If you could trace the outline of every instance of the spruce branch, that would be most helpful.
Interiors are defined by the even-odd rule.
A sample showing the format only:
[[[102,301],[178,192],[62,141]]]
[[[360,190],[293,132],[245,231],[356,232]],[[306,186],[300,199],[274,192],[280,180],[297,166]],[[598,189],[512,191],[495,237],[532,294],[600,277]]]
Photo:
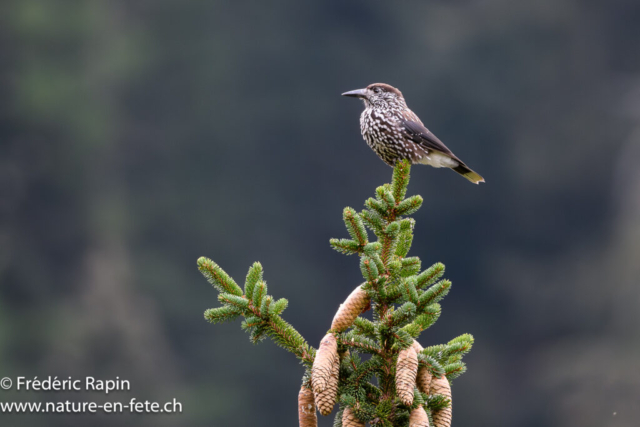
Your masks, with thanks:
[[[430,267],[422,273],[417,277],[417,288],[423,288],[432,284],[441,277],[444,273],[445,268],[442,263],[437,263]]]
[[[474,340],[473,336],[470,334],[464,334],[460,336],[453,339],[447,343],[446,348],[442,352],[442,357],[448,357],[450,362],[452,361],[451,358],[456,357],[461,357],[469,352],[473,346]]]
[[[332,248],[341,253],[348,255],[356,254],[360,252],[362,248],[359,243],[353,240],[347,239],[331,239],[330,244]]]
[[[391,255],[395,254],[396,247],[399,241],[400,227],[399,222],[394,221],[387,225],[385,229],[383,234],[381,255],[382,261],[386,264],[389,262]]]
[[[370,254],[369,256],[373,261],[378,271],[379,272],[383,272],[383,273],[387,270],[380,256],[377,252]]]
[[[373,261],[370,257],[366,256],[362,256],[360,266],[363,277],[368,281],[371,282],[375,282],[379,275],[379,271],[375,261]]]
[[[421,268],[421,260],[417,257],[409,257],[401,260],[401,268],[400,275],[403,277],[408,277],[413,276],[419,272]]]
[[[392,177],[392,181],[391,186],[392,192],[394,199],[399,201],[403,200],[406,194],[407,189],[410,177],[410,173],[411,165],[407,160],[402,160],[396,164]]]
[[[368,236],[361,217],[353,208],[348,207],[343,210],[343,219],[345,223],[347,229],[353,240],[357,242],[360,246],[364,247],[368,242]]]
[[[418,307],[423,307],[440,301],[447,295],[451,287],[451,282],[447,280],[443,280],[433,285],[419,296]]]
[[[262,280],[263,272],[261,263],[254,263],[247,275],[244,293],[231,277],[215,263],[207,258],[201,257],[198,261],[199,270],[220,293],[218,299],[224,306],[206,310],[204,315],[206,319],[213,323],[218,323],[232,320],[240,316],[244,316],[245,320],[242,324],[242,328],[250,333],[250,340],[255,343],[263,339],[265,335],[271,337],[276,344],[293,353],[308,367],[313,363],[315,352],[294,327],[282,319],[280,315],[288,305],[288,301],[283,298],[275,302],[272,296],[267,295],[268,288],[266,282]]]
[[[261,282],[263,279],[263,270],[262,266],[259,262],[255,262],[249,270],[245,282],[245,296],[249,299],[251,299],[253,294],[254,289],[257,283]]]
[[[425,404],[430,411],[433,412],[441,410],[447,408],[450,402],[447,397],[439,394],[432,394],[425,399]]]
[[[338,335],[338,341],[341,345],[353,348],[355,351],[372,354],[380,354],[381,350],[380,346],[373,340],[367,337],[352,330],[352,331]]]
[[[209,259],[204,257],[198,258],[198,267],[201,272],[214,287],[220,292],[230,293],[230,294],[239,296],[243,294],[243,292],[233,279],[215,263]]]
[[[436,303],[429,306],[421,310],[417,310],[421,313],[416,316],[412,322],[401,329],[405,331],[410,335],[415,338],[419,336],[421,332],[427,329],[433,325],[439,318],[441,313],[441,309],[440,305]]]
[[[445,375],[449,381],[451,381],[456,378],[463,374],[467,369],[465,363],[459,361],[444,366]]]
[[[262,302],[266,295],[268,287],[265,281],[260,281],[256,286],[253,293],[251,300],[253,307],[257,307],[261,306]]]
[[[230,321],[235,319],[242,314],[242,310],[237,309],[236,307],[228,306],[221,306],[223,307],[214,308],[206,310],[204,314],[205,319],[209,320],[212,323],[218,323]]]
[[[376,209],[364,209],[360,215],[364,223],[368,228],[372,230],[379,239],[383,233],[385,226],[385,221],[382,216],[380,212]],[[369,201],[367,201],[366,206],[369,206]],[[368,199],[374,202],[376,201],[373,199]]]
[[[375,199],[373,198],[369,198],[365,203],[366,206],[370,208],[372,212],[377,213],[380,217],[380,218],[384,220],[387,216],[388,214],[388,210],[384,203],[380,200]]]
[[[413,232],[415,224],[415,220],[411,218],[406,218],[401,221],[400,226],[401,228],[397,246],[396,249],[396,255],[399,257],[406,257],[411,247],[413,240]]]
[[[368,319],[360,317],[357,317],[354,321],[354,326],[355,330],[361,334],[365,335],[374,336],[376,332],[376,325]]]
[[[409,320],[415,316],[416,307],[414,303],[410,302],[406,302],[396,310],[391,312],[389,324],[391,326],[399,326],[405,323]]]
[[[405,300],[412,302],[414,304],[418,304],[419,296],[415,285],[416,281],[415,277],[409,277],[403,279],[400,284],[400,289]]]
[[[388,274],[393,281],[399,280],[402,267],[402,265],[401,260],[397,257],[392,257],[387,263],[387,270]]]
[[[396,216],[401,216],[410,215],[416,212],[422,206],[423,200],[421,196],[417,195],[403,201],[395,208],[394,212]]]
[[[381,249],[381,244],[378,242],[373,242],[366,244],[363,248],[363,253],[371,257],[378,255]]]
[[[441,364],[437,360],[437,359],[430,355],[426,355],[421,351],[418,356],[419,363],[421,367],[425,367],[433,376],[441,376],[445,374],[445,371]]]
[[[387,183],[386,185],[381,186],[376,189],[376,196],[378,200],[382,202],[383,206],[386,208],[387,212],[387,217],[389,217],[390,219],[396,205],[396,200],[393,196]]]

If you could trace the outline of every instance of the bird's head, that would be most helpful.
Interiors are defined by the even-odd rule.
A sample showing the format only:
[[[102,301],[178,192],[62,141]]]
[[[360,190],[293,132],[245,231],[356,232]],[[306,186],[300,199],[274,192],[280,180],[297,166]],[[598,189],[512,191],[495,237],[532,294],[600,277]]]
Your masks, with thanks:
[[[406,106],[402,93],[396,88],[387,84],[381,83],[374,83],[363,89],[354,90],[341,94],[344,96],[354,97],[362,99],[364,102],[366,107],[383,108],[401,108]]]

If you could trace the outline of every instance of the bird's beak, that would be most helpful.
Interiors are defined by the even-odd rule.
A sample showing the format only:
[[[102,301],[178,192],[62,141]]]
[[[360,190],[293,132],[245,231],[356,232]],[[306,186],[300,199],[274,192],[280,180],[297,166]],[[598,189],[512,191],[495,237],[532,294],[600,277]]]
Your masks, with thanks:
[[[349,92],[342,93],[342,96],[354,97],[361,98],[366,98],[366,89],[356,89],[358,90],[347,91]]]

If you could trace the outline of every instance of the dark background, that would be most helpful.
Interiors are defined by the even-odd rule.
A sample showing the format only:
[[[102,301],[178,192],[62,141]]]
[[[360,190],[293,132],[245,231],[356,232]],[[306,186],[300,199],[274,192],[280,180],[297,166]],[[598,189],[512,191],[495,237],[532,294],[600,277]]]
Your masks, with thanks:
[[[358,208],[392,173],[362,141],[357,123],[362,104],[339,93],[382,81],[401,88],[411,108],[453,151],[488,180],[476,187],[450,171],[414,166],[409,192],[423,196],[412,254],[422,257],[424,267],[441,260],[453,285],[440,321],[421,338],[423,344],[437,344],[469,331],[477,343],[467,359],[469,372],[454,382],[455,426],[635,426],[640,416],[640,108],[640,5],[636,0],[515,2],[511,0],[374,2],[370,1],[81,1],[7,0],[0,7],[0,376],[124,378],[132,381],[132,391],[105,395],[97,393],[0,393],[0,400],[172,400],[183,402],[182,415],[0,415],[2,426],[288,426],[297,424],[296,399],[303,370],[294,357],[267,341],[253,347],[237,323],[213,326],[203,321],[203,310],[217,306],[217,292],[197,273],[196,258],[208,255],[240,282],[253,261],[262,261],[271,294],[291,301],[284,316],[316,347],[340,303],[361,280],[357,259],[331,251],[328,238],[347,236],[340,216],[344,205]]]

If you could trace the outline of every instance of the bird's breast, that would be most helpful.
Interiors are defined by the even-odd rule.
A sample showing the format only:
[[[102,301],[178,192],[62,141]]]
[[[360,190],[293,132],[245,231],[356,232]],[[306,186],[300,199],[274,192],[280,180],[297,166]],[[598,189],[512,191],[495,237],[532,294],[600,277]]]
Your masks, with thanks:
[[[369,145],[380,143],[395,137],[396,138],[400,136],[400,130],[397,124],[398,120],[390,114],[386,114],[368,109],[363,112],[360,119],[361,131],[362,135]]]
[[[375,109],[367,109],[361,115],[360,122],[362,135],[368,146],[384,161],[388,164],[393,166],[398,158],[405,158],[408,153],[404,143],[398,117],[390,111],[379,111]]]

